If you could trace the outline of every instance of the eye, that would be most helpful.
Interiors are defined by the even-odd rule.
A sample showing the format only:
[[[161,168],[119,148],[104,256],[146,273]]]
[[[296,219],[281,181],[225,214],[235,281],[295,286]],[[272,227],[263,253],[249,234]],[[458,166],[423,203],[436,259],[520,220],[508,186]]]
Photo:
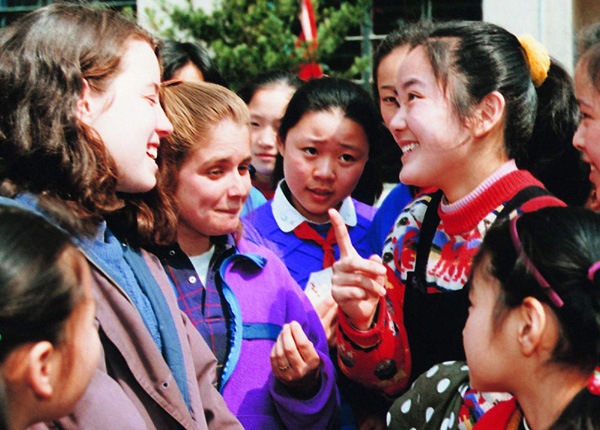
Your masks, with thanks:
[[[408,93],[407,98],[408,102],[409,101],[419,98],[418,97],[416,94],[412,93]]]
[[[249,172],[249,165],[245,164],[246,165],[241,165],[238,167],[238,171],[239,171],[241,175],[245,175],[246,174]]]
[[[302,151],[309,155],[317,155],[318,153],[316,149],[317,148],[311,147],[306,147],[302,149]]]
[[[381,99],[384,104],[388,104],[392,105],[399,106],[398,102],[396,98],[396,97],[391,96],[389,97],[385,97]]]
[[[345,162],[353,162],[356,160],[355,157],[349,154],[342,154],[340,158]]]
[[[255,121],[251,121],[250,124],[251,127],[254,128],[259,128],[260,126],[260,124],[259,123]]]
[[[150,94],[152,95],[147,95],[143,97],[147,100],[148,100],[151,105],[155,105],[158,104],[158,96],[155,94]]]
[[[220,176],[224,173],[223,169],[219,168],[213,168],[208,170],[207,175],[212,178],[216,178]]]

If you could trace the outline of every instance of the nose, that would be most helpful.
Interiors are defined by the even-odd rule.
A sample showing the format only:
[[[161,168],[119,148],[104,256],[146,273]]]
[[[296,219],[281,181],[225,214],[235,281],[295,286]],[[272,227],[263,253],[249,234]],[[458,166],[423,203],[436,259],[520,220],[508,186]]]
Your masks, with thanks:
[[[330,181],[335,178],[335,174],[334,170],[335,166],[335,162],[330,157],[322,156],[317,159],[313,174],[315,178],[324,181]]]
[[[574,147],[580,151],[583,151],[585,146],[585,140],[583,136],[583,125],[580,123],[573,137],[573,143]]]
[[[228,194],[230,198],[240,198],[240,197],[245,199],[248,195],[250,190],[250,176],[247,174],[242,175],[237,171],[232,174],[229,188],[228,189]]]
[[[157,104],[157,110],[158,108],[157,117],[156,127],[155,129],[160,138],[165,138],[172,134],[173,130],[173,126],[169,119],[167,118],[166,114],[160,104]]]
[[[263,148],[270,149],[274,148],[276,144],[276,130],[270,127],[265,127],[258,132],[257,142],[259,146]]]
[[[405,107],[399,106],[396,110],[390,122],[390,130],[396,138],[396,134],[406,129],[407,125],[406,124],[406,120]]]

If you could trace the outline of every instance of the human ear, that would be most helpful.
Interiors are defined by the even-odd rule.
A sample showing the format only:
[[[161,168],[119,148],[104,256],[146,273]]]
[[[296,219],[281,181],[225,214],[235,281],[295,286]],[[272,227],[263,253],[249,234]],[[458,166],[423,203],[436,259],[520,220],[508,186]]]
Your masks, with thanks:
[[[521,351],[527,358],[537,351],[542,341],[547,322],[546,310],[539,300],[532,297],[526,297],[523,301],[519,308],[518,339]]]
[[[475,137],[482,137],[492,131],[501,121],[504,113],[506,102],[504,97],[499,91],[493,91],[485,96],[478,105],[474,123],[474,133]]]
[[[91,97],[91,89],[87,80],[82,78],[83,84],[83,90],[79,99],[76,104],[76,117],[80,122],[90,125],[92,118],[92,113],[90,97]]]
[[[36,396],[45,399],[52,397],[56,370],[60,364],[58,361],[57,352],[51,343],[47,341],[42,341],[34,344],[29,351],[28,356],[27,381]]]

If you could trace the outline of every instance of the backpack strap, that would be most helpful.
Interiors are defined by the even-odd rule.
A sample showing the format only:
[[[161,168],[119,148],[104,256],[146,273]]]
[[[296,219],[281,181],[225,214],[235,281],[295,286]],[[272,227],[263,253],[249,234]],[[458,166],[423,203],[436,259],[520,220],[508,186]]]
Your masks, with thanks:
[[[412,287],[426,293],[426,288],[425,275],[429,254],[435,233],[440,222],[438,208],[443,196],[442,190],[438,190],[433,195],[427,207],[419,236],[419,240],[417,246],[417,251],[414,271],[409,274],[410,279],[408,281]]]
[[[520,191],[511,199],[510,199],[499,213],[494,223],[498,220],[506,217],[508,218],[513,211],[521,207],[525,203],[538,197],[549,196],[553,196],[549,191],[542,187],[533,185],[524,188]]]
[[[409,273],[408,278],[408,284],[424,293],[427,291],[426,275],[426,269],[430,251],[436,231],[440,221],[438,209],[443,195],[442,191],[438,190],[432,197],[426,211],[421,228],[418,244],[414,271]],[[499,213],[494,222],[508,216],[515,210],[519,208],[525,203],[538,197],[553,195],[543,187],[533,185],[526,187],[521,190],[507,202]]]

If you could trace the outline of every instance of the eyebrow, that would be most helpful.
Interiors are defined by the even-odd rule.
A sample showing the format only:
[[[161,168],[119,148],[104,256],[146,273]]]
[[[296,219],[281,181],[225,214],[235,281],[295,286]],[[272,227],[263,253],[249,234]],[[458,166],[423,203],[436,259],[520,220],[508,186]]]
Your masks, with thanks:
[[[202,163],[203,165],[222,164],[232,163],[232,159],[229,157],[223,157],[219,158],[209,159]],[[248,156],[241,161],[242,163],[251,161],[251,156]]]
[[[363,152],[361,149],[354,145],[345,143],[340,143],[339,146],[341,146],[343,148],[349,149],[358,152]]]
[[[582,105],[589,108],[590,107],[592,106],[583,100],[579,98],[576,98],[577,103],[580,105]]]
[[[419,85],[423,86],[424,84],[422,81],[417,78],[412,78],[408,80],[401,85],[401,88],[405,90],[409,87],[415,85]]]

